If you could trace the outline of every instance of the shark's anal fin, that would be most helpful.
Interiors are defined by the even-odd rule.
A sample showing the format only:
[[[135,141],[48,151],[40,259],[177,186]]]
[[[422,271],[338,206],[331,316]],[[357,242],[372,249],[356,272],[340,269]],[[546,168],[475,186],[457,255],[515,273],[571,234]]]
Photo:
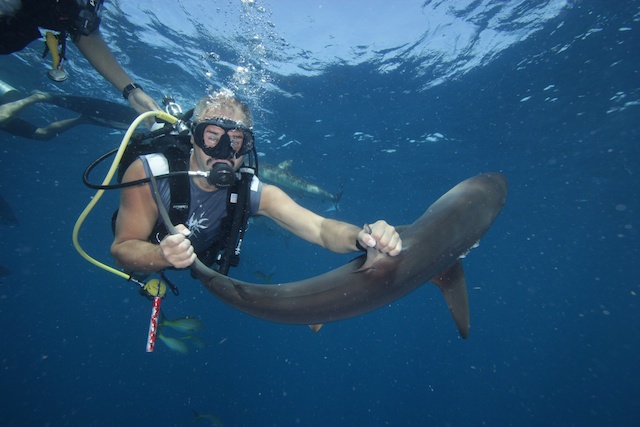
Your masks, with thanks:
[[[315,333],[316,333],[322,328],[323,324],[315,324],[313,325],[308,325],[311,330]]]
[[[431,282],[437,285],[443,294],[462,338],[466,339],[469,333],[470,320],[468,296],[465,277],[461,261],[457,261],[454,265],[448,268],[431,280]]]

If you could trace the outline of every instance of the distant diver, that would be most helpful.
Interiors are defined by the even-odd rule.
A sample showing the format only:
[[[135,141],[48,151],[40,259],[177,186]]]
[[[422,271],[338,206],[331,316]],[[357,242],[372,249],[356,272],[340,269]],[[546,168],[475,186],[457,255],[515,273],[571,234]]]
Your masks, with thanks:
[[[120,65],[111,50],[102,37],[99,29],[101,18],[103,0],[0,0],[0,55],[8,55],[23,49],[32,42],[41,39],[44,31],[44,45],[43,60],[50,52],[52,60],[52,67],[47,74],[53,81],[62,82],[68,78],[63,65],[66,55],[67,39],[71,39],[78,49],[97,72],[113,85],[139,114],[160,109],[157,103],[145,93],[140,85],[134,82],[132,78]]]
[[[136,117],[136,113],[124,105],[99,99],[43,92],[35,92],[27,96],[8,84],[0,80],[0,130],[23,138],[42,141],[48,141],[60,134],[76,126],[83,124],[88,124],[110,128],[126,130],[131,122]],[[47,103],[81,114],[77,117],[52,122],[43,127],[39,127],[19,117],[18,114],[25,108],[38,103]]]

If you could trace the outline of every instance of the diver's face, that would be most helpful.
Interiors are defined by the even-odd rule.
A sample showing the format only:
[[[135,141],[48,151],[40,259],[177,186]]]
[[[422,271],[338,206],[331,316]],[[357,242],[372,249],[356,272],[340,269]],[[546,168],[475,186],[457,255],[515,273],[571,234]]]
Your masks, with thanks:
[[[220,159],[209,156],[194,142],[192,137],[192,143],[196,170],[205,171],[211,170],[214,164],[220,162],[230,165],[234,170],[238,170],[243,163],[245,157],[244,155],[237,158],[227,159]],[[207,130],[205,130],[205,145],[212,144],[211,147],[215,147],[215,141],[216,137],[212,134],[217,131],[214,129],[211,136],[211,140],[208,144],[207,139],[208,139]],[[232,142],[234,138],[230,135]],[[212,125],[207,128],[213,127]]]
[[[231,166],[234,170],[238,170],[244,162],[245,155],[237,156],[234,155],[229,158],[217,158],[207,154],[203,149],[210,153],[219,143],[228,144],[232,153],[236,153],[243,148],[245,135],[241,130],[225,129],[220,126],[211,124],[206,126],[202,134],[202,143],[203,147],[200,147],[193,136],[191,138],[196,165],[192,165],[196,170],[205,171],[210,171],[215,163],[222,162]],[[222,117],[232,121],[246,123],[247,119],[243,114],[237,111],[221,110],[215,108],[202,112],[203,122],[208,118]],[[225,132],[228,138],[225,137]],[[214,152],[219,150],[213,150]]]
[[[244,132],[237,130],[226,130],[219,126],[213,125],[208,125],[203,132],[203,140],[206,148],[215,148],[220,142],[225,133],[229,136],[229,141],[230,147],[233,152],[238,152],[242,148],[244,141]]]

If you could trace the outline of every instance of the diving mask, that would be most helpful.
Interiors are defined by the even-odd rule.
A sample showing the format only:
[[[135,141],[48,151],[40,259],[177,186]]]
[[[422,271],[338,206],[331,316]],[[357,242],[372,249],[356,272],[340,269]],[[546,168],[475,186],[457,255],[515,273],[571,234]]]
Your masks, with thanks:
[[[254,136],[252,130],[243,123],[228,119],[220,118],[210,118],[193,124],[192,129],[192,133],[196,145],[201,148],[206,155],[214,158],[228,160],[237,158],[248,153],[253,149],[254,143]],[[215,126],[223,130],[219,132],[215,129],[206,131],[208,126]],[[232,131],[241,132],[241,136],[234,132],[233,136],[228,133]]]

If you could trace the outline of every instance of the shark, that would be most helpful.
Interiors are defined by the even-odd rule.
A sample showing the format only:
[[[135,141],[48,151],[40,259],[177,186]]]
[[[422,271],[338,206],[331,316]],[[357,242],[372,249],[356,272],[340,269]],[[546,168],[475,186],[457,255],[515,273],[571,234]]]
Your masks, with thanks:
[[[276,166],[260,163],[259,178],[266,182],[277,186],[285,190],[308,197],[323,200],[330,200],[337,207],[342,195],[342,191],[334,194],[293,174],[291,171],[292,160],[287,160],[280,163]]]
[[[464,180],[442,195],[411,225],[398,227],[403,244],[402,252],[394,257],[383,254],[373,248],[340,267],[318,276],[294,282],[266,285],[249,283],[225,276],[207,267],[198,260],[191,266],[205,287],[225,303],[243,312],[261,319],[280,323],[309,325],[316,332],[323,324],[353,318],[383,307],[407,295],[427,282],[435,284],[442,293],[461,337],[467,339],[470,327],[470,317],[467,287],[462,261],[485,234],[503,208],[507,193],[507,180],[501,173],[485,173]],[[160,215],[172,232],[176,232],[164,209],[160,207]],[[159,201],[160,195],[154,189],[155,196]]]

